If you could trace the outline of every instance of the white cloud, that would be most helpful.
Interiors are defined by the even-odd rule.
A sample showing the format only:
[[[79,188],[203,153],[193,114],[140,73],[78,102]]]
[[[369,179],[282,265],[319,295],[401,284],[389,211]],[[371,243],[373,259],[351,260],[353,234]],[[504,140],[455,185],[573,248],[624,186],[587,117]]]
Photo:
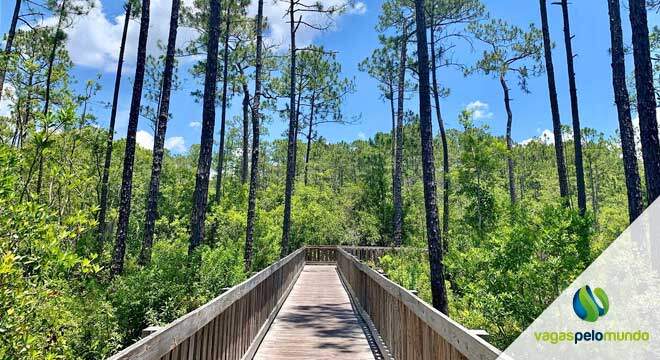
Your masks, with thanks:
[[[550,145],[555,143],[554,138],[554,134],[551,130],[547,129],[544,129],[539,136],[526,139],[520,142],[520,145],[525,146],[533,142],[539,142],[546,145]],[[540,129],[536,130],[540,132]]]
[[[288,18],[286,12],[289,6],[287,2],[283,1],[267,1],[264,1],[264,15],[269,26],[269,31],[266,35],[266,42],[278,46],[280,50],[284,50],[288,48],[290,43]],[[296,35],[296,45],[302,47],[311,44],[316,37],[321,34],[321,31],[315,30],[303,25],[301,25]],[[309,12],[305,14],[305,21],[311,24],[318,25],[325,25],[329,24],[331,30],[337,29],[332,22],[328,22],[328,18],[324,15]],[[367,12],[367,7],[364,2],[359,1],[354,4],[343,14],[333,16],[334,24],[343,15],[361,15]],[[347,0],[324,0],[322,3],[326,8],[334,6],[340,6],[347,3]],[[257,1],[253,0],[250,4],[248,11],[248,16],[255,16],[257,12]],[[308,0],[307,5],[312,3],[316,0]]]
[[[201,122],[197,121],[194,121],[189,123],[189,127],[194,128],[201,128],[202,125]]]
[[[494,114],[489,110],[489,104],[483,102],[479,100],[477,100],[470,103],[466,106],[466,110],[472,112],[474,117],[476,120],[483,119],[488,119],[493,118]]]
[[[521,146],[525,146],[531,143],[536,142],[546,145],[555,145],[554,133],[552,130],[546,129],[542,131],[539,129],[536,130],[541,133],[537,136],[529,138],[524,140],[519,143]],[[562,133],[562,138],[564,142],[573,140],[573,136],[572,132]]]
[[[124,17],[123,13],[112,19],[108,17],[100,0],[93,0],[95,6],[84,16],[78,17],[73,25],[67,29],[67,48],[74,64],[110,72],[115,71],[123,29]],[[157,44],[159,40],[166,45],[169,28],[169,20],[171,12],[171,1],[165,0],[152,0],[150,11],[150,26],[148,46],[148,53],[155,54],[159,52]],[[132,19],[129,24],[126,47],[125,60],[129,69],[135,62],[138,37],[140,24],[138,19]],[[187,42],[196,37],[196,31],[190,28],[180,27],[178,32],[177,43],[179,48],[184,47]],[[47,25],[54,25],[57,21],[54,16],[43,21]],[[193,0],[183,0],[184,5],[190,5]]]
[[[111,19],[106,12],[101,0],[92,0],[95,6],[84,16],[78,17],[73,25],[67,29],[67,48],[74,64],[110,72],[116,71],[116,67],[125,18],[123,12]],[[158,42],[167,43],[171,10],[171,0],[151,0],[148,47],[148,53],[154,55],[160,53]],[[270,28],[266,36],[268,43],[279,45],[281,50],[288,48],[289,40],[288,32],[289,28],[285,15],[288,4],[283,1],[264,1],[264,14],[268,21]],[[140,23],[138,19],[132,19],[129,24],[127,39],[125,58],[126,63],[125,70],[130,70],[135,62]],[[297,35],[297,42],[299,46],[309,45],[321,32],[301,25]],[[181,26],[178,30],[177,43],[177,48],[184,48],[186,44],[197,37],[198,32],[191,28]],[[357,1],[343,14],[354,15],[363,15],[367,10],[367,5],[362,1]],[[318,14],[307,14],[306,21],[315,24],[326,24],[328,19],[324,15]],[[327,0],[322,2],[326,7],[341,5],[347,0]],[[252,0],[248,10],[250,16],[256,15],[257,1]],[[55,16],[43,20],[44,25],[54,26],[58,20]],[[183,0],[183,6],[191,6],[194,0]],[[187,57],[185,61],[192,61],[197,57]],[[335,15],[332,20],[337,20],[342,15]]]
[[[136,133],[136,141],[138,145],[144,149],[149,150],[153,150],[154,140],[153,136],[149,133],[143,130],[141,130]]]
[[[165,140],[165,142],[164,147],[169,150],[175,153],[181,153],[185,152],[187,148],[186,149],[185,141],[183,137],[173,137]]]
[[[359,1],[354,4],[353,4],[349,10],[349,14],[355,14],[362,15],[366,13],[367,11],[367,6],[364,2],[360,1]]]

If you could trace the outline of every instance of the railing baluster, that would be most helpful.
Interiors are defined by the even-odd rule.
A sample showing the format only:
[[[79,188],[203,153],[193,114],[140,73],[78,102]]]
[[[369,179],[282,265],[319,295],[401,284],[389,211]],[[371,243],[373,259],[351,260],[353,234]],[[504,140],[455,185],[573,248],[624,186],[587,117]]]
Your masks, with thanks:
[[[397,359],[416,359],[429,360],[434,359],[457,360],[488,360],[497,358],[501,352],[459,324],[434,309],[407,290],[401,287],[361,262],[358,258],[374,261],[385,253],[385,250],[351,248],[338,248],[336,252],[338,269],[347,286],[350,295],[356,302],[358,307],[364,312],[378,332],[387,351]]]

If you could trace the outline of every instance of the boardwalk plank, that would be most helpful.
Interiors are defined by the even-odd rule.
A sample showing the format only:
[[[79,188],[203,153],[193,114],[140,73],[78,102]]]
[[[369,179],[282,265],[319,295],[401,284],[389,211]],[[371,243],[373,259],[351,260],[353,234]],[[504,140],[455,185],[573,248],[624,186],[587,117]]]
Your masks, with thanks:
[[[334,265],[320,265],[318,266],[306,266],[263,341],[254,358],[258,360],[323,359],[373,360],[374,356],[367,339],[352,308],[347,294],[340,281]]]

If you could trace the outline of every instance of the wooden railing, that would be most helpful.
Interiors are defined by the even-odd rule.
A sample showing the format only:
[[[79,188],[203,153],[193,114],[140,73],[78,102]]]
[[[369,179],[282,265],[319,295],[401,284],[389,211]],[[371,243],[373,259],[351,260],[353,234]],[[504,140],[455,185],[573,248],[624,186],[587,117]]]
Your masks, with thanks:
[[[341,248],[358,259],[362,261],[369,261],[377,264],[380,258],[386,254],[396,252],[402,248],[390,247],[377,247],[355,246],[342,246]]]
[[[360,309],[368,318],[369,325],[374,327],[379,336],[378,341],[382,342],[390,356],[399,359],[491,360],[499,358],[499,350],[473,334],[467,329],[430,306],[405,289],[384,277],[360,261],[343,248],[338,248],[337,253],[337,266],[349,293]]]
[[[382,352],[396,359],[492,360],[499,356],[498,350],[459,324],[437,311],[408,291],[384,277],[361,261],[375,261],[393,248],[373,248],[322,246],[310,246],[300,249],[253,276],[244,282],[233,287],[219,297],[151,334],[113,356],[108,360],[131,359],[156,360],[222,359],[235,360],[252,358],[278,312],[293,287],[305,264],[318,264],[335,263],[353,303],[370,328]]]
[[[110,360],[127,359],[142,359],[146,360],[167,359],[220,359],[235,360],[252,357],[257,347],[297,279],[305,264],[305,249],[300,249],[258,273],[242,283],[235,286],[217,298],[136,343],[110,358]]]
[[[333,264],[336,263],[336,254],[337,246],[305,246],[306,254],[305,259],[307,263],[312,264],[318,264],[329,263]]]

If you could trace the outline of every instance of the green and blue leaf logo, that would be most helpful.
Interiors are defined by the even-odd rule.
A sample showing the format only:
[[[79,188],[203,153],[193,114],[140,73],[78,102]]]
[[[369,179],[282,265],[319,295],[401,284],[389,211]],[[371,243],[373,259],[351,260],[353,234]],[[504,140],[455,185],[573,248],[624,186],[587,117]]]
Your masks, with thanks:
[[[609,309],[609,300],[607,295],[604,290],[600,288],[596,288],[593,290],[587,285],[578,290],[573,297],[573,307],[576,315],[585,321],[592,322],[596,322],[601,317],[606,315]]]

